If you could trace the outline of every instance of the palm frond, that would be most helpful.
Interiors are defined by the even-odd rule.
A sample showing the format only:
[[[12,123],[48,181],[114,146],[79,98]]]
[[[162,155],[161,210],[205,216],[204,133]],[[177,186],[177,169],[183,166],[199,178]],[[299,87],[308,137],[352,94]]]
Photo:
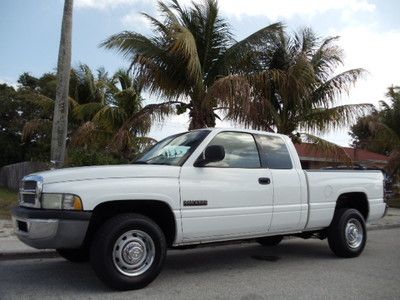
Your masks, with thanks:
[[[37,93],[30,93],[32,97],[28,97],[25,99],[34,105],[35,105],[41,108],[43,111],[48,112],[52,112],[54,108],[54,100],[41,94]]]
[[[21,140],[23,142],[29,142],[35,139],[35,136],[50,133],[51,125],[51,121],[47,119],[32,119],[24,124],[22,131]]]
[[[338,97],[345,93],[349,94],[350,87],[354,85],[356,81],[366,73],[365,69],[360,68],[356,69],[351,69],[339,74],[324,82],[323,82],[315,89],[310,98],[310,101],[316,106],[322,106],[327,107],[335,102]]]
[[[84,121],[88,121],[92,119],[98,112],[98,111],[102,109],[103,105],[102,103],[94,102],[88,102],[90,103],[81,104],[74,107],[73,112],[74,116],[78,119]]]
[[[366,122],[366,126],[367,125],[369,130],[373,136],[373,140],[375,144],[381,145],[384,147],[390,145],[391,147],[389,148],[399,148],[400,150],[400,136],[399,132],[394,131],[391,127],[384,123],[379,120],[369,119],[363,119],[365,120],[361,120],[361,122]]]
[[[352,158],[347,154],[343,148],[337,145],[319,137],[308,133],[299,133],[303,142],[310,143],[311,151],[314,151],[316,155],[316,153],[320,153],[324,155],[327,161],[332,160],[337,162],[341,162],[347,165],[352,164]]]
[[[274,38],[276,34],[280,32],[283,28],[283,24],[279,22],[267,26],[259,30],[240,41],[236,43],[229,47],[221,58],[224,62],[223,65],[225,65],[229,68],[231,68],[241,61],[247,56],[249,55],[249,51],[255,51],[260,45],[267,44],[270,40]]]
[[[320,80],[326,80],[331,74],[337,66],[343,64],[343,50],[337,46],[331,44],[338,40],[340,36],[335,36],[333,37],[329,37],[324,39],[319,47],[312,56],[311,63],[313,66],[316,73]]]
[[[185,27],[181,26],[177,26],[176,31],[173,42],[171,45],[170,52],[171,56],[180,57],[186,65],[187,75],[195,82],[202,82],[202,69],[197,50],[196,42],[191,32]]]
[[[326,132],[327,130],[336,129],[354,124],[358,119],[366,115],[374,110],[374,106],[371,104],[351,104],[349,105],[343,105],[330,108],[316,108],[312,110],[307,114],[303,116],[299,123],[300,129],[305,130],[309,130],[312,132]]]
[[[168,6],[167,4],[162,1],[158,1],[158,6],[161,13],[164,16],[165,20],[168,25],[175,24],[179,24],[179,20],[177,16],[174,13]],[[186,15],[185,14],[183,10],[177,1],[173,0],[171,5],[173,9],[177,10],[180,14],[182,16]]]
[[[98,132],[99,130],[95,123],[94,123],[90,121],[83,123],[73,134],[71,138],[71,145],[76,146],[82,146],[86,147],[88,145],[92,145],[98,142],[97,140],[98,138]]]
[[[124,123],[121,127],[119,131],[130,130],[135,130],[135,127],[139,128],[142,121],[150,117],[154,120],[162,121],[164,117],[167,116],[173,112],[173,105],[182,102],[169,101],[171,102],[166,102],[155,104],[148,104],[138,112],[129,117]],[[142,132],[145,134],[146,132]]]
[[[273,126],[276,126],[279,121],[279,115],[277,111],[273,106],[273,101],[271,101],[270,86],[271,82],[284,85],[287,79],[286,74],[279,70],[271,70],[250,76],[232,75],[221,78],[216,81],[213,86],[209,89],[207,97],[218,101],[219,105],[223,107],[226,114],[226,119],[235,121],[247,126],[257,129],[271,131]]]
[[[92,118],[92,122],[94,123],[99,127],[105,129],[109,131],[113,131],[117,129],[122,126],[122,125],[125,121],[127,117],[127,115],[123,108],[115,106],[105,106],[98,110],[97,112]]]
[[[116,50],[119,53],[128,58],[133,58],[137,55],[143,55],[147,57],[151,57],[155,58],[163,56],[163,51],[155,41],[148,38],[141,34],[129,31],[125,31],[111,36],[102,42],[101,42],[99,46],[108,49]]]

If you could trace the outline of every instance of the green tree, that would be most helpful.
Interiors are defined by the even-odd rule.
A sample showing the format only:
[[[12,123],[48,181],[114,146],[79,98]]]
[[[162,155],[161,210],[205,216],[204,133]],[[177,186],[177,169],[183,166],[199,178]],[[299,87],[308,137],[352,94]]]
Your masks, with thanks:
[[[130,72],[122,69],[117,71],[110,79],[104,69],[99,69],[96,77],[87,65],[80,65],[78,69],[73,71],[74,90],[71,91],[75,96],[76,103],[73,109],[73,116],[80,125],[72,135],[72,145],[86,148],[99,149],[103,149],[107,148],[111,151],[115,151],[124,158],[129,159],[133,158],[142,148],[152,144],[154,140],[144,136],[150,131],[152,121],[152,115],[158,112],[160,115],[167,114],[170,110],[169,103],[159,105],[159,112],[155,110],[143,105],[144,100],[141,95],[142,85],[138,79],[132,76]]]
[[[213,87],[217,79],[231,74],[244,73],[252,70],[253,58],[256,46],[262,44],[271,33],[281,27],[279,23],[268,26],[254,33],[240,42],[234,41],[228,22],[220,16],[216,0],[206,0],[199,3],[192,3],[189,8],[182,7],[177,0],[173,0],[169,5],[159,0],[158,7],[163,19],[159,20],[146,14],[142,14],[151,22],[153,29],[153,36],[145,36],[136,32],[126,31],[111,36],[100,45],[104,47],[116,50],[132,60],[132,65],[137,73],[142,78],[146,88],[153,93],[159,94],[168,99],[179,102],[178,113],[189,110],[190,124],[189,129],[215,126],[215,120],[218,115],[214,112],[221,108],[216,98],[210,96],[209,92]]]
[[[353,146],[384,154],[389,156],[388,170],[393,174],[400,174],[400,87],[390,87],[386,95],[389,101],[390,102],[380,101],[381,109],[367,116],[358,119],[357,123],[351,127],[350,135],[353,137]]]
[[[246,75],[234,75],[218,80],[212,93],[223,102],[228,112],[227,118],[236,121],[252,128],[268,131],[273,131],[291,136],[294,141],[299,141],[299,132],[304,131],[311,133],[323,133],[330,129],[350,125],[360,116],[371,110],[373,106],[369,104],[358,104],[334,106],[338,97],[349,92],[350,88],[365,71],[361,69],[354,69],[345,71],[339,74],[335,73],[337,67],[343,64],[343,51],[334,43],[339,37],[320,38],[308,27],[290,36],[283,27],[275,33],[269,35],[268,39],[258,53],[258,63],[254,72]],[[308,134],[307,138],[317,142],[317,137]]]
[[[42,78],[37,78],[24,72],[19,79],[20,86],[16,88],[4,84],[0,85],[0,146],[2,150],[0,165],[4,165],[26,160],[47,160],[50,152],[50,144],[51,118],[53,106],[53,101],[40,93]],[[29,81],[25,80],[29,75]]]
[[[0,146],[2,154],[0,156],[0,167],[23,160],[22,146],[20,141],[21,137],[21,125],[19,121],[20,115],[17,113],[20,109],[20,103],[16,101],[15,102],[16,92],[14,88],[5,84],[0,84]]]

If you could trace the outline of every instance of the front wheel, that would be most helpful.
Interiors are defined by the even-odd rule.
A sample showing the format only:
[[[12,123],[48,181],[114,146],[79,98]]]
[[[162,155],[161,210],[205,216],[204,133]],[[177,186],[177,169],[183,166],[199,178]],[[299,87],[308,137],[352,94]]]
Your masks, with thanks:
[[[163,232],[155,222],[145,216],[136,214],[123,214],[112,218],[104,224],[96,234],[91,247],[91,263],[94,270],[98,277],[106,284],[113,288],[121,290],[136,289],[142,288],[146,286],[154,280],[160,272],[166,256],[166,241]]]
[[[333,220],[328,230],[328,242],[331,250],[336,256],[348,258],[360,256],[366,244],[367,235],[365,223],[364,219],[360,212],[354,209],[340,209],[335,212]]]

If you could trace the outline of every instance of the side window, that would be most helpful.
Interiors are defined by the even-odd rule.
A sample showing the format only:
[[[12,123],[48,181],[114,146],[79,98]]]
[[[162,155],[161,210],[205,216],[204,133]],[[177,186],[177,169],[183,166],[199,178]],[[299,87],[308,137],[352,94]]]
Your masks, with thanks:
[[[222,161],[209,163],[205,166],[212,167],[240,168],[259,168],[261,167],[259,155],[255,141],[252,135],[247,133],[233,132],[222,132],[215,136],[209,145],[219,145],[224,147],[225,151],[225,157]]]
[[[261,147],[261,151],[260,155],[264,165],[271,169],[292,169],[292,163],[289,152],[283,139],[279,137],[275,136],[262,135],[258,135],[257,140]]]

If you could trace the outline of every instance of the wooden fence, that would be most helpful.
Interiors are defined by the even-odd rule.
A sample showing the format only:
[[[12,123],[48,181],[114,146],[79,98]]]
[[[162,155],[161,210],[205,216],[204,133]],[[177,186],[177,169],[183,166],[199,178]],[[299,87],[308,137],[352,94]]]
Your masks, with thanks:
[[[16,191],[19,189],[19,183],[22,178],[27,175],[32,173],[49,169],[49,164],[42,162],[32,162],[28,161],[26,162],[22,162],[9,165],[5,166],[0,169],[0,185],[9,189]]]

